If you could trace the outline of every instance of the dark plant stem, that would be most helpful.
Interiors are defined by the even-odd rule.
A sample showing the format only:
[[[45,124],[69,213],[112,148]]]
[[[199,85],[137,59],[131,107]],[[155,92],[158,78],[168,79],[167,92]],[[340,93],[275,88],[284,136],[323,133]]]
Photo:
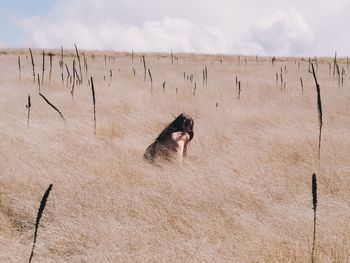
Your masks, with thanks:
[[[35,84],[35,66],[33,57],[32,50],[29,48],[31,59],[33,76],[33,81]]]
[[[313,237],[312,254],[312,263],[314,262],[314,253],[315,249],[316,233],[316,219],[317,201],[317,179],[315,174],[313,174],[312,177],[312,188],[313,206],[314,217],[313,224]]]
[[[40,225],[40,221],[44,211],[50,192],[52,189],[53,185],[51,184],[50,184],[43,196],[41,201],[40,204],[37,215],[35,224],[35,228],[33,244],[31,254],[29,259],[29,263],[31,263],[32,258],[33,258],[35,246],[37,241],[39,225]]]
[[[56,111],[57,111],[62,119],[65,120],[64,116],[63,115],[60,110],[51,103],[43,94],[39,93],[40,96],[44,99],[46,103],[50,106]]]
[[[147,69],[146,71],[146,65],[145,58],[143,55],[142,57],[144,69],[144,81],[146,81],[146,73]]]
[[[321,141],[322,132],[323,120],[322,105],[320,91],[320,87],[318,82],[317,79],[314,68],[313,64],[311,64],[312,68],[312,74],[313,74],[316,86],[317,96],[317,102],[319,121],[319,135],[318,152],[318,159],[320,159]]]
[[[92,95],[93,101],[93,105],[94,121],[94,133],[96,136],[96,107],[95,92],[93,79],[92,77],[90,78],[91,82]]]
[[[51,84],[51,80],[52,70],[52,59],[53,55],[51,51],[49,54],[50,61],[49,64],[50,62],[49,77],[49,86]]]
[[[303,90],[304,88],[303,84],[303,80],[301,76],[300,79],[302,93],[303,95]]]
[[[19,74],[19,78],[21,81],[21,60],[19,55],[18,58],[18,62]]]
[[[44,79],[45,65],[45,53],[43,49],[42,56],[42,81],[41,82],[43,86],[44,83]]]
[[[30,94],[28,94],[28,101],[26,106],[27,110],[27,128],[29,127],[30,113],[31,105],[31,101]]]
[[[80,83],[84,82],[83,81],[82,73],[81,62],[80,57],[77,46],[75,45],[77,44],[74,44],[76,52],[77,58],[78,58],[79,68],[80,78],[79,76],[80,80]]]

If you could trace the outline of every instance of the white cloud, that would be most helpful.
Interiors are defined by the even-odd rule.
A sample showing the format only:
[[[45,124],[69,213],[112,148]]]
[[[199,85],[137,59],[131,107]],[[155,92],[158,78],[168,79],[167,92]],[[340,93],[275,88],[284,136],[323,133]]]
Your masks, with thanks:
[[[3,11],[2,24],[18,24],[9,28],[3,26],[9,33],[0,35],[1,40],[10,45],[20,47],[49,47],[56,48],[62,45],[69,48],[75,43],[85,48],[94,49],[165,51],[173,50],[191,52],[232,53],[236,54],[241,53],[253,55],[304,55],[308,56],[319,55],[330,55],[337,51],[339,55],[348,56],[350,51],[348,34],[338,33],[343,29],[350,26],[350,20],[347,20],[347,11],[350,7],[350,1],[346,0],[313,0],[309,1],[301,0],[251,0],[247,1],[239,0],[146,0],[51,0],[49,10],[45,9],[45,13],[36,12],[37,17],[13,16]],[[33,9],[37,9],[33,1]]]
[[[21,26],[28,32],[29,38],[29,43],[36,47],[44,47],[73,46],[73,43],[77,43],[80,48],[89,49],[106,49],[130,51],[132,48],[136,51],[164,51],[168,52],[171,49],[175,51],[211,53],[225,53],[229,52],[224,34],[220,29],[213,27],[202,26],[184,19],[166,17],[158,21],[145,21],[140,26],[128,24],[122,24],[117,21],[110,18],[102,20],[95,24],[87,25],[79,21],[73,20],[56,21],[52,22],[44,18],[37,17],[28,19],[22,21]]]
[[[255,44],[257,49],[264,54],[271,55],[302,55],[309,54],[315,43],[314,40],[314,36],[301,14],[292,8],[286,12],[278,11],[274,16],[262,19],[255,24],[250,33],[250,40]]]

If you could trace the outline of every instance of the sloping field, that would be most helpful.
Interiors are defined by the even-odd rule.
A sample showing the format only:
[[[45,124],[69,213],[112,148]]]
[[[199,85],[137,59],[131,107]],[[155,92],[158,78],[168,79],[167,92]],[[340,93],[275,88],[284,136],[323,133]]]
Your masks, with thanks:
[[[74,49],[63,53],[63,84],[59,63],[61,59],[60,50],[53,51],[51,84],[49,84],[50,60],[46,49],[44,78],[40,91],[63,115],[65,120],[39,96],[38,73],[42,82],[42,50],[33,50],[36,77],[33,82],[31,57],[28,50],[2,50],[0,57],[0,137],[0,262],[26,262],[29,258],[33,240],[35,219],[41,199],[49,184],[54,184],[41,221],[33,262],[311,262],[313,227],[311,176],[316,172],[318,184],[317,230],[315,248],[316,262],[350,262],[350,88],[349,69],[346,60],[338,60],[340,80],[336,69],[333,77],[334,63],[330,57],[313,61],[320,86],[323,110],[323,126],[320,161],[318,157],[318,118],[315,82],[309,70],[309,59],[293,58],[277,58],[272,66],[272,58],[174,54],[173,65],[170,54],[139,54],[80,51],[81,71]],[[153,167],[142,161],[144,151],[161,130],[181,112],[188,112],[195,121],[194,138],[190,146],[189,155],[182,166],[176,164]],[[73,76],[73,60],[82,83],[75,83],[73,97],[71,92],[72,86],[65,64]],[[93,101],[89,76],[93,77],[96,99],[96,136],[94,132]],[[27,126],[27,103],[29,93],[31,98],[30,120]],[[145,55],[146,77],[145,82],[142,55]],[[207,67],[207,84],[202,78]],[[18,56],[21,62],[21,80],[18,66]],[[240,100],[237,81],[241,83]],[[84,63],[83,52],[87,63],[87,72]],[[304,80],[302,91],[300,77]],[[151,84],[148,68],[152,76]]]

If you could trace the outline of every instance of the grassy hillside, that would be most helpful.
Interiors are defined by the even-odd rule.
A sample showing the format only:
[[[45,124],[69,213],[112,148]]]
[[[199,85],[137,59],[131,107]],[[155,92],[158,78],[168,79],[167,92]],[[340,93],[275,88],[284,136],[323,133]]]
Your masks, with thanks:
[[[82,84],[76,85],[73,98],[65,64],[61,85],[60,50],[53,51],[52,78],[49,85],[49,55],[45,60],[44,83],[41,83],[41,93],[63,113],[65,121],[39,96],[37,79],[33,82],[30,54],[27,50],[2,50],[0,57],[0,137],[0,262],[26,262],[30,255],[36,215],[41,198],[49,184],[54,184],[41,223],[33,262],[310,262],[313,226],[311,183],[312,172],[317,174],[319,198],[315,255],[318,262],[348,262],[350,247],[350,165],[350,80],[346,60],[338,61],[340,69],[344,68],[344,84],[338,87],[337,75],[333,78],[332,58],[318,59],[316,71],[321,88],[324,122],[320,160],[318,160],[318,121],[315,82],[308,70],[308,61],[297,58],[277,58],[273,66],[270,58],[219,56],[177,54],[172,65],[170,54],[133,54],[122,53],[81,51]],[[181,112],[187,112],[195,120],[194,137],[184,164],[154,167],[143,162],[142,157],[145,149],[166,125]],[[87,82],[91,75],[95,83],[97,128],[95,137],[91,86]],[[36,73],[42,78],[42,50],[33,50]],[[64,61],[72,75],[73,59],[77,60],[73,49],[64,53]],[[29,93],[32,104],[29,125],[27,128],[27,99]],[[142,55],[152,75],[152,85],[147,71],[145,82]],[[203,83],[203,70],[206,66],[208,74],[207,84]],[[241,83],[240,100],[236,84],[236,76]],[[83,52],[87,60],[88,72],[84,71]],[[18,55],[21,61],[21,79],[19,78]],[[300,76],[303,80],[305,90],[301,91]],[[281,69],[283,78],[282,89],[280,79]],[[77,73],[81,74],[76,61]],[[164,92],[162,85],[166,81]]]

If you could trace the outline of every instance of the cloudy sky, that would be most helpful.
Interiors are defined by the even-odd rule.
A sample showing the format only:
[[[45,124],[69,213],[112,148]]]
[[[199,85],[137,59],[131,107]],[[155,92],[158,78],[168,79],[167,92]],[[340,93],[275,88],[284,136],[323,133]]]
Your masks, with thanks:
[[[0,0],[0,48],[12,47],[65,48],[73,47],[74,42],[80,48],[89,49],[127,51],[165,51],[205,53],[217,53],[257,55],[308,56],[332,56],[336,50],[340,56],[350,56],[350,35],[347,31],[350,25],[350,20],[347,15],[350,9],[350,0],[276,0],[50,0]]]

